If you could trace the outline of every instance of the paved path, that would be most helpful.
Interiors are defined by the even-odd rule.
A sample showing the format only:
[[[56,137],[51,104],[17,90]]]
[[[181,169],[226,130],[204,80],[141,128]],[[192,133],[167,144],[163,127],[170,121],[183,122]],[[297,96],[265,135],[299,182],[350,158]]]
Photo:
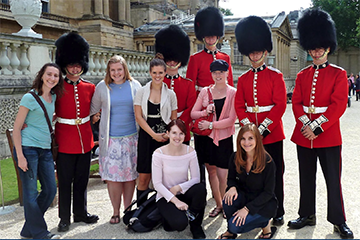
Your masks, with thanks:
[[[89,183],[88,194],[88,209],[90,213],[98,214],[100,218],[98,224],[87,225],[83,223],[72,223],[70,227],[70,231],[61,234],[63,238],[73,238],[77,239],[92,238],[104,238],[109,239],[113,238],[128,239],[177,239],[192,238],[189,228],[180,233],[176,232],[167,233],[161,227],[151,232],[141,234],[128,231],[123,223],[111,225],[108,222],[112,214],[112,209],[106,187],[99,179],[91,179]],[[360,182],[355,180],[360,176],[360,153],[359,149],[360,129],[360,102],[355,102],[353,97],[352,106],[347,109],[341,120],[341,125],[343,137],[343,155],[342,183],[345,207],[347,215],[347,223],[353,231],[356,239],[360,237],[360,228],[358,219],[360,214],[360,197],[358,196],[360,187]],[[283,118],[286,137],[284,142],[285,162],[286,167],[284,179],[285,179],[285,222],[297,218],[297,214],[299,198],[298,170],[295,145],[289,140],[294,127],[294,118],[291,110],[291,106],[289,103]],[[298,230],[290,230],[285,224],[279,228],[274,238],[283,239],[322,239],[326,238],[335,239],[340,239],[339,235],[333,232],[333,227],[326,219],[327,202],[326,201],[326,189],[324,179],[319,165],[318,164],[317,193],[317,226],[308,227]],[[0,238],[15,239],[20,237],[19,232],[24,222],[23,209],[19,204],[15,204],[16,210],[12,213],[0,216]],[[210,218],[206,215],[203,224],[207,238],[215,238],[226,230],[226,223],[220,215],[216,218]],[[46,221],[51,232],[55,233],[59,220],[57,216],[58,208],[54,207],[49,209],[45,215]],[[248,238],[253,239],[258,237],[260,233],[260,228],[239,236],[238,238]],[[208,203],[206,209],[206,213],[215,205],[214,200],[210,199],[211,195],[210,189],[208,189]]]

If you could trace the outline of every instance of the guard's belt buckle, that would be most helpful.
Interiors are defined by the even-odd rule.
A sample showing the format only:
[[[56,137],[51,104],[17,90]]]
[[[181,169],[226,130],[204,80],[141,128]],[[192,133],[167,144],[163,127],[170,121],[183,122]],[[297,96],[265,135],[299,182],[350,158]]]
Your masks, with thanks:
[[[78,125],[82,123],[82,119],[80,118],[76,119],[75,120],[75,124]]]
[[[314,114],[316,109],[314,108],[316,107],[309,107],[308,109],[309,113],[310,113]]]
[[[252,107],[252,112],[257,113],[259,112],[259,106],[254,106],[256,107]]]

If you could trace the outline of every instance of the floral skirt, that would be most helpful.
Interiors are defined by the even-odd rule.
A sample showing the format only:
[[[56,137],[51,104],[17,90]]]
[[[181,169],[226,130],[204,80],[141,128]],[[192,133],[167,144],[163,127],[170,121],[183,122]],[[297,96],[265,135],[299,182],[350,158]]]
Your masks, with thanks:
[[[136,171],[137,165],[137,153],[138,133],[132,135],[123,137],[110,137],[106,156],[100,156],[99,161],[99,170],[102,180],[107,180],[117,182],[125,182],[135,180],[138,176],[138,172]]]

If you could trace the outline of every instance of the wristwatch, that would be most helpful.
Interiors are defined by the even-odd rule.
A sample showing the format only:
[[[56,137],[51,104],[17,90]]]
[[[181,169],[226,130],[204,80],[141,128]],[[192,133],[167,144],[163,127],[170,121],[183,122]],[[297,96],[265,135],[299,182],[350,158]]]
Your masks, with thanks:
[[[210,122],[209,127],[207,128],[212,129],[213,127],[213,122]]]

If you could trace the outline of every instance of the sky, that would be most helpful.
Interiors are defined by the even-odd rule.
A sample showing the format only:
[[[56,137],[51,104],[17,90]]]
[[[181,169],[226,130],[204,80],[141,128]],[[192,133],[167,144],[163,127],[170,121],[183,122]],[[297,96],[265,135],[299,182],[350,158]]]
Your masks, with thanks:
[[[234,16],[245,17],[252,15],[262,16],[275,15],[283,11],[287,14],[291,11],[296,10],[300,10],[301,6],[304,10],[305,9],[311,6],[311,0],[220,0],[219,3],[220,7],[227,9],[230,9]]]

